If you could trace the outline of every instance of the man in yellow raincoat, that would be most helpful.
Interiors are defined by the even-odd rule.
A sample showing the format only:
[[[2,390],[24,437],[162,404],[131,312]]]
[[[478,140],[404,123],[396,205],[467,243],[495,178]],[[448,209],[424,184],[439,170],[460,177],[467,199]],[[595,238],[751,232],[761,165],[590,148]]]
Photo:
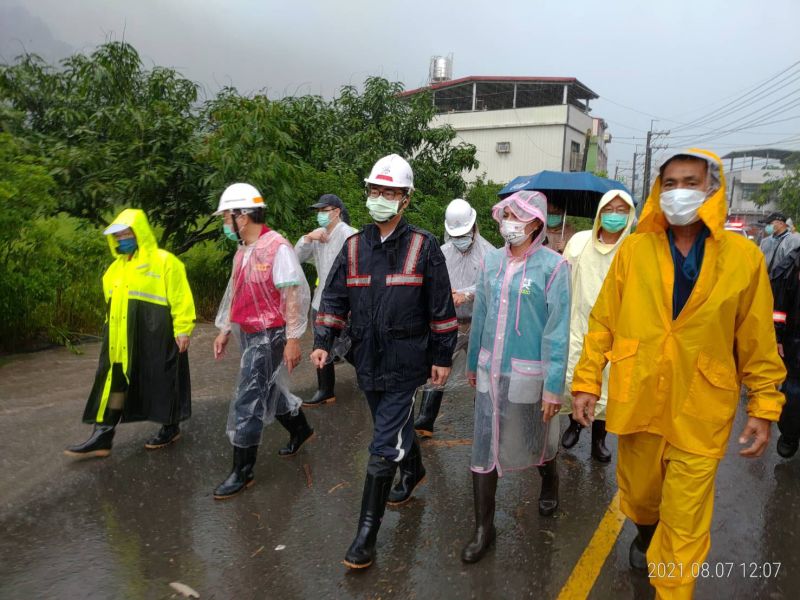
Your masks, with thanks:
[[[191,405],[188,354],[189,338],[195,325],[195,307],[183,263],[172,254],[159,248],[144,212],[138,209],[125,209],[104,232],[114,261],[103,275],[103,288],[107,309],[107,320],[96,378],[84,411],[83,422],[94,424],[93,434],[84,442],[68,448],[64,453],[76,457],[104,457],[110,454],[116,425],[120,420],[124,422],[148,420],[162,424],[160,431],[144,445],[149,449],[161,448],[180,438],[179,423],[191,415]]]
[[[606,428],[619,436],[617,477],[622,511],[637,524],[638,532],[628,554],[633,568],[647,569],[660,598],[691,598],[698,570],[709,552],[715,476],[731,432],[741,384],[746,386],[748,420],[738,443],[754,442],[739,453],[745,457],[761,456],[769,440],[771,422],[778,420],[785,399],[778,389],[787,373],[778,355],[772,321],[772,296],[763,254],[746,238],[724,231],[726,216],[725,185],[720,158],[708,151],[693,149],[674,155],[663,165],[646,204],[637,232],[626,240],[617,253],[591,315],[583,352],[573,376],[573,416],[586,427],[594,417],[594,406],[601,391],[603,368],[610,361]]]

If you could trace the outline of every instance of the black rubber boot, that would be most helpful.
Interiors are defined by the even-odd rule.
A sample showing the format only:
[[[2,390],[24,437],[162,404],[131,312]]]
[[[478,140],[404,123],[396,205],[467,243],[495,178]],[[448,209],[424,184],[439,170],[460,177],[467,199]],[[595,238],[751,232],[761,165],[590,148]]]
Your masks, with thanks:
[[[119,422],[122,414],[122,410],[108,410],[107,419],[102,423],[95,423],[91,436],[83,443],[68,447],[64,452],[65,455],[78,458],[101,457],[106,457],[110,455],[116,426]]]
[[[563,447],[568,449],[574,447],[577,443],[579,439],[579,436],[583,426],[573,418],[571,414],[569,416],[569,426],[564,432],[561,439],[561,443]]]
[[[145,449],[158,449],[166,446],[179,440],[181,436],[180,428],[178,424],[172,424],[170,425],[163,425],[157,434],[145,444]]]
[[[328,403],[332,403],[336,401],[334,389],[335,385],[335,370],[333,362],[327,364],[322,368],[317,370],[318,389],[310,401],[304,401],[303,405],[307,407],[317,407]]]
[[[592,437],[591,450],[591,456],[600,463],[608,463],[611,459],[611,453],[605,445],[606,433],[606,425],[605,420],[596,419],[592,424],[592,428],[591,433]]]
[[[434,424],[439,412],[444,392],[436,390],[430,391],[424,391],[421,398],[419,413],[415,421],[414,426],[417,434],[423,437],[433,437]]]
[[[559,504],[559,479],[557,470],[556,457],[543,465],[537,467],[542,478],[542,485],[538,505],[539,514],[543,516],[549,516],[553,515]]]
[[[800,441],[796,439],[791,439],[784,435],[780,435],[777,442],[777,451],[780,456],[784,458],[790,458],[795,455],[800,445]]]
[[[648,567],[646,554],[658,523],[651,525],[642,525],[636,524],[638,533],[632,542],[629,551],[629,563],[632,568],[641,571],[647,571]]]
[[[310,427],[301,408],[296,416],[292,416],[290,412],[283,415],[276,415],[276,418],[290,434],[290,438],[285,447],[278,449],[278,455],[282,457],[291,457],[298,453],[303,444],[313,438],[314,434],[314,429]]]
[[[254,466],[255,465],[258,446],[254,446],[243,448],[234,446],[233,451],[233,469],[226,479],[214,490],[213,494],[215,499],[220,500],[230,498],[240,493],[254,484]]]
[[[397,464],[382,457],[372,455],[369,460],[362,498],[362,503],[357,532],[356,536],[349,548],[343,561],[346,566],[353,569],[363,569],[369,567],[375,559],[375,548],[377,536],[385,510],[386,503],[396,471]]]
[[[479,561],[485,554],[495,540],[496,534],[494,523],[495,507],[495,498],[498,476],[494,469],[491,473],[481,474],[473,472],[473,491],[476,528],[473,537],[462,550],[461,560],[466,563],[474,563]]]
[[[418,486],[424,482],[426,475],[426,471],[422,461],[421,451],[418,439],[415,437],[412,446],[407,456],[403,458],[399,465],[400,476],[398,482],[392,489],[388,499],[388,504],[392,506],[399,506],[404,504],[411,500],[413,493]]]

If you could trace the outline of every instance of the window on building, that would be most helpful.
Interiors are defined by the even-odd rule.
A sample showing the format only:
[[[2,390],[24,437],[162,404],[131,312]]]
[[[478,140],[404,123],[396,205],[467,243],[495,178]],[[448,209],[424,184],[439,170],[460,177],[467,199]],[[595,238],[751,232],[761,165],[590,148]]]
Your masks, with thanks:
[[[497,142],[496,147],[496,153],[501,154],[510,153],[510,141],[504,141],[502,142]]]
[[[582,164],[581,148],[579,142],[572,141],[571,144],[569,168],[570,168],[570,171],[577,171],[581,170]]]

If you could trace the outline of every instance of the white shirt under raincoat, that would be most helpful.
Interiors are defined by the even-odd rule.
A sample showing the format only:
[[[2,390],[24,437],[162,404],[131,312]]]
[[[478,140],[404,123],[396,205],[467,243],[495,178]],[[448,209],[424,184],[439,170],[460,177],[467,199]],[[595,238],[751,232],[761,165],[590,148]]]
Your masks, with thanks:
[[[600,201],[592,230],[578,232],[573,236],[565,248],[563,255],[570,263],[572,274],[571,284],[572,298],[570,324],[569,356],[567,365],[565,393],[561,413],[569,415],[572,411],[572,397],[570,392],[573,373],[581,355],[584,337],[589,330],[589,315],[596,301],[617,250],[631,231],[635,218],[634,204],[629,195],[618,190],[613,190],[606,193]],[[626,226],[616,243],[612,245],[601,242],[599,236],[601,221],[600,210],[617,197],[622,198],[631,208]],[[609,369],[608,364],[603,373],[602,392],[595,408],[595,418],[604,421],[608,394],[608,379]]]
[[[544,424],[541,406],[542,401],[560,404],[564,388],[569,332],[570,278],[568,263],[562,256],[542,245],[545,234],[543,227],[524,256],[513,257],[508,246],[487,253],[477,285],[467,363],[467,373],[476,373],[475,415],[471,470],[482,474],[497,469],[498,474],[543,464],[556,456],[560,435],[558,414]],[[521,191],[508,197],[496,205],[492,212],[499,221],[506,205],[521,219],[513,205],[521,199],[536,218],[546,223],[546,199],[538,192]]]
[[[450,240],[440,247],[445,257],[451,288],[460,294],[469,294],[466,302],[456,308],[456,313],[459,323],[458,335],[454,352],[451,373],[445,386],[437,388],[431,384],[425,384],[421,389],[426,390],[441,389],[445,391],[452,391],[466,386],[466,355],[471,327],[471,322],[477,281],[487,252],[495,250],[494,246],[480,235],[476,228],[472,245],[467,252],[460,252]]]
[[[316,240],[308,242],[303,235],[295,245],[294,250],[300,263],[307,262],[316,265],[318,281],[311,303],[312,310],[318,311],[323,290],[332,266],[347,238],[358,231],[343,221],[339,221],[333,229],[327,233],[327,241],[323,243]]]

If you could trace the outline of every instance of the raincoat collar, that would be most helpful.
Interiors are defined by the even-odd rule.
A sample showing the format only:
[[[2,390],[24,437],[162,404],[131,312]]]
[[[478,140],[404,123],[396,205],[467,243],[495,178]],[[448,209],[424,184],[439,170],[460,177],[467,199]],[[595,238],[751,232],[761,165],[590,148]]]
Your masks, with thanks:
[[[692,148],[685,153],[706,159],[709,164],[709,169],[716,168],[719,173],[719,188],[708,198],[698,211],[698,215],[711,232],[711,237],[716,240],[721,239],[724,233],[724,227],[727,217],[726,187],[722,161],[716,154],[707,150]],[[660,207],[661,177],[659,173],[647,199],[636,233],[651,233],[666,232],[670,226]]]
[[[150,226],[145,213],[140,209],[129,208],[122,211],[114,220],[110,225],[124,225],[130,228],[134,233],[136,237],[138,246],[137,253],[148,254],[154,251],[158,248],[157,242],[154,234]],[[113,234],[108,234],[106,237],[111,254],[115,258],[122,256],[116,249],[118,244]]]
[[[592,231],[592,239],[593,247],[601,254],[607,254],[615,250],[630,233],[635,219],[635,207],[631,196],[626,192],[622,190],[612,190],[605,193],[602,197],[598,205]],[[601,210],[616,197],[622,198],[631,209],[629,213],[628,220],[622,234],[614,244],[608,244],[599,241],[599,232],[601,228]]]
[[[369,223],[364,226],[364,230],[367,240],[373,245],[381,245],[381,240],[380,231],[378,227],[375,223]],[[403,234],[408,227],[408,224],[404,217],[401,217],[395,229],[383,243],[385,243],[395,239]]]

